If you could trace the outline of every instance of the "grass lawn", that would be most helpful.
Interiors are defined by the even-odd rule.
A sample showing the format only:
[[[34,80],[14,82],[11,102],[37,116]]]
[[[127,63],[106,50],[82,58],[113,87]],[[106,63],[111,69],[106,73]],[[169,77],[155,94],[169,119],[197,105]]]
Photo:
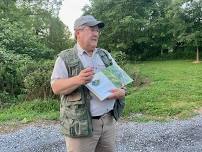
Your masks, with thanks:
[[[16,105],[14,105],[8,108],[6,108],[0,111],[0,124],[8,123],[9,124],[22,123],[26,123],[34,121],[43,120],[58,120],[59,116],[59,102],[55,100],[50,99],[48,100],[43,100],[35,99],[37,100],[23,102]]]
[[[140,64],[129,64],[127,67],[131,73],[136,70],[138,81],[142,81],[139,87],[130,86],[129,89],[130,94],[127,96],[126,107],[124,113],[124,117],[133,120],[139,120],[143,121],[154,120],[163,120],[179,118],[188,118],[198,113],[196,111],[202,107],[202,64],[194,64],[190,61],[152,61],[150,62],[144,62]]]
[[[146,121],[155,120],[162,121],[172,119],[185,119],[197,114],[197,110],[202,107],[202,64],[194,64],[190,61],[154,61],[150,62],[144,62],[140,64],[129,64],[125,67],[128,69],[128,73],[132,73],[136,72],[136,78],[135,84],[137,85],[132,84],[128,86],[129,94],[126,98],[126,106],[124,112],[123,118],[127,120],[138,121]],[[39,100],[35,100],[31,102],[23,102],[17,105],[14,105],[9,108],[1,109],[0,114],[0,124],[5,123],[9,121],[19,121],[23,123],[44,119],[49,120],[58,120],[59,116],[59,102],[55,100],[49,100],[45,101]]]

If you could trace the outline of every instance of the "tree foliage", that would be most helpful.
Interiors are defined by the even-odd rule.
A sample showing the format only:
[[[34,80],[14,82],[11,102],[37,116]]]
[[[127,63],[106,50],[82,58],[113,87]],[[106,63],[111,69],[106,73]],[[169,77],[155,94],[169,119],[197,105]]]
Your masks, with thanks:
[[[58,53],[58,52],[71,46],[72,42],[68,28],[59,20],[58,15],[62,0],[2,0],[0,3],[0,55],[0,105],[22,99],[45,98],[52,95],[50,88],[50,77],[53,66],[53,60]]]
[[[129,0],[90,0],[91,6],[84,6],[84,14],[91,14],[104,21],[106,26],[101,33],[101,37],[100,44],[106,48],[111,51],[122,51],[126,53],[131,60],[147,60],[153,58],[166,56],[164,57],[168,57],[170,55],[176,58],[179,51],[183,52],[187,50],[193,54],[194,54],[193,47],[202,48],[201,39],[202,34],[201,30],[202,24],[201,18],[202,18],[201,0],[135,0],[137,1]],[[187,56],[190,58],[191,56]]]

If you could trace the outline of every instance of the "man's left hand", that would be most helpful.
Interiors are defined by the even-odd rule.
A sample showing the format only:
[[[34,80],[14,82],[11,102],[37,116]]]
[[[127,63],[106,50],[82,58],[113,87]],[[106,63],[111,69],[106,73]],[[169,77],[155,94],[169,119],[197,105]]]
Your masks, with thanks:
[[[125,90],[124,89],[120,89],[119,88],[111,90],[112,94],[106,99],[119,99],[124,97],[125,95]]]

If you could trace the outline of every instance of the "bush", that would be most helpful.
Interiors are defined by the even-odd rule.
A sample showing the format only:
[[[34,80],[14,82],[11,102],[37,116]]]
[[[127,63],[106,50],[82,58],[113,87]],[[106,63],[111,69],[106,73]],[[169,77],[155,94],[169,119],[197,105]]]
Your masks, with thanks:
[[[125,66],[127,62],[127,58],[125,53],[121,51],[115,51],[117,52],[112,52],[112,55],[118,64],[119,66],[124,67],[124,64]]]
[[[42,97],[47,96],[52,93],[46,93],[51,92],[49,88],[50,88],[49,82],[50,78],[50,71],[52,68],[53,63],[50,61],[46,61],[42,62],[41,60],[53,58],[53,50],[49,49],[43,44],[40,43],[40,38],[34,34],[32,30],[26,27],[22,22],[12,21],[12,22],[8,19],[2,19],[0,22],[0,83],[0,103],[11,103],[15,100],[25,100],[25,93],[27,93],[31,96],[38,95],[35,97]],[[27,80],[26,82],[25,77]]]
[[[30,58],[24,55],[16,55],[12,53],[6,51],[2,49],[0,51],[0,57],[1,61],[0,66],[0,92],[6,92],[10,95],[13,96],[23,93],[22,86],[23,88],[23,77],[21,69],[21,67],[25,66],[29,61],[30,63]]]
[[[0,109],[4,108],[9,106],[15,102],[15,97],[10,95],[9,94],[8,92],[4,91],[2,92],[0,92]]]
[[[27,94],[28,94],[28,99],[41,98],[45,98],[50,97],[53,95],[52,91],[50,87],[50,79],[54,63],[54,61],[50,60],[46,60],[48,61],[42,61],[35,63],[36,64],[31,66],[27,68],[28,72],[30,67],[32,69],[34,70],[32,71],[27,74],[24,80],[25,89]]]

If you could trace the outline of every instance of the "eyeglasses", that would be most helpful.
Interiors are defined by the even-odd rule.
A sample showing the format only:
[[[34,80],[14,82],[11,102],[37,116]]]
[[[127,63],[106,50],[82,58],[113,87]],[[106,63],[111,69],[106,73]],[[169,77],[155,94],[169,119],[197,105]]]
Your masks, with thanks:
[[[90,26],[92,27],[88,26],[82,26],[76,30],[83,30],[87,29],[91,31],[92,32],[96,32],[100,33],[100,30],[98,26]]]
[[[93,32],[98,32],[99,34],[100,30],[98,27],[99,26],[92,26],[94,27],[89,27],[89,29]]]
[[[87,26],[83,27],[85,28],[78,29],[81,30],[85,30],[86,29],[91,31],[92,32],[98,32],[99,34],[100,30],[98,27],[99,26],[93,26],[91,27]]]

